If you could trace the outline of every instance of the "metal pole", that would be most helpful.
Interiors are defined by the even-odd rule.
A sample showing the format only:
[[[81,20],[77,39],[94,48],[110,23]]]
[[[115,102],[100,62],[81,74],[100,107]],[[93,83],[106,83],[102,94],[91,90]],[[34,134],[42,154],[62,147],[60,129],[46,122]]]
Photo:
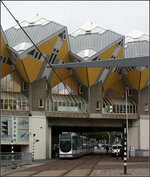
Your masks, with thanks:
[[[33,134],[33,140],[32,138],[33,142],[32,157],[32,162],[34,162],[34,150],[35,138],[34,138],[36,134]]]
[[[126,128],[124,128],[124,174],[127,174],[127,145],[126,147],[127,144],[126,139],[127,141],[126,136]]]
[[[126,89],[126,138],[127,146],[126,144],[127,150],[127,157],[129,160],[129,148],[128,135],[128,112],[127,99],[127,87]]]
[[[34,163],[34,138],[33,140],[33,145],[32,156],[32,160]]]
[[[13,140],[11,141],[12,143],[11,149],[12,157],[12,167],[10,168],[15,169],[16,169],[16,167],[14,161],[14,153]]]

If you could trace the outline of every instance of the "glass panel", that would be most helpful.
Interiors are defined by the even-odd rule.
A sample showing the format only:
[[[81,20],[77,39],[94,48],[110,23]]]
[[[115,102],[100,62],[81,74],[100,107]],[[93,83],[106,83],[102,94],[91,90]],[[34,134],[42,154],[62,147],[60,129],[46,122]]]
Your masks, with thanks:
[[[47,103],[46,108],[47,111],[49,111],[49,100],[47,100],[46,103]]]
[[[18,76],[16,72],[13,72],[9,74],[8,75],[1,79],[1,86],[2,90],[6,91],[17,92],[21,92],[21,80]]]
[[[1,109],[3,109],[3,100],[2,98],[0,102],[1,106]]]
[[[54,111],[58,111],[57,106],[57,102],[54,102]]]
[[[70,105],[68,101],[67,103],[67,112],[71,111],[70,110]]]

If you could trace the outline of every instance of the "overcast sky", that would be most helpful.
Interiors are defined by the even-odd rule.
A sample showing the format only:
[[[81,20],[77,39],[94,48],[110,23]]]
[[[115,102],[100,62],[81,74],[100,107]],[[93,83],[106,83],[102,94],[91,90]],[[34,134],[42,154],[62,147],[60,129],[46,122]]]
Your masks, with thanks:
[[[19,1],[4,1],[5,4],[16,18],[20,22],[29,17],[37,13],[42,16],[50,20],[52,20],[65,26],[67,26],[69,34],[74,31],[87,22],[90,21],[97,24],[101,27],[112,30],[118,33],[125,35],[131,31],[137,29],[149,35],[149,1]],[[6,10],[1,3],[1,24],[4,30],[5,30],[17,24]]]

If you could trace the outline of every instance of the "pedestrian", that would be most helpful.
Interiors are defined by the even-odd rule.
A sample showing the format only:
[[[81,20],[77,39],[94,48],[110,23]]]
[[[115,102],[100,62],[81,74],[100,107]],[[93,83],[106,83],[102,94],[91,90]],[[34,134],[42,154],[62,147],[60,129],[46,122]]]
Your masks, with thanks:
[[[53,145],[52,152],[52,158],[55,158],[55,145]]]
[[[108,144],[106,147],[106,152],[108,156],[109,147]]]

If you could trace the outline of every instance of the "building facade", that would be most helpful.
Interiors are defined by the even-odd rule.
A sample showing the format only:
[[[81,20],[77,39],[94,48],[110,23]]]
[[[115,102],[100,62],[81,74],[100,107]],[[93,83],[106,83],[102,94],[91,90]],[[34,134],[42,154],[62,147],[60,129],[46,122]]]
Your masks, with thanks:
[[[149,56],[149,45],[148,36],[140,33],[139,37],[125,36],[117,33],[113,31],[104,29],[93,23],[89,22],[70,34],[68,34],[67,27],[39,16],[40,15],[36,15],[27,19],[20,23],[25,32],[29,35],[30,40],[18,25],[12,27],[5,31],[1,30],[1,146],[2,152],[8,152],[13,143],[16,151],[29,152],[33,152],[33,143],[34,145],[34,159],[41,159],[51,158],[52,144],[58,144],[58,135],[63,131],[72,131],[85,132],[89,130],[105,130],[114,131],[116,130],[123,131],[123,125],[128,116],[128,121],[129,147],[134,146],[136,151],[149,151],[149,112],[150,106],[149,102],[150,98],[149,93],[150,88],[149,84],[150,78],[149,71],[149,67],[94,67],[60,68],[54,67],[58,64],[92,62],[107,60],[113,60],[131,58],[145,57]],[[128,97],[126,100],[126,92]]]

